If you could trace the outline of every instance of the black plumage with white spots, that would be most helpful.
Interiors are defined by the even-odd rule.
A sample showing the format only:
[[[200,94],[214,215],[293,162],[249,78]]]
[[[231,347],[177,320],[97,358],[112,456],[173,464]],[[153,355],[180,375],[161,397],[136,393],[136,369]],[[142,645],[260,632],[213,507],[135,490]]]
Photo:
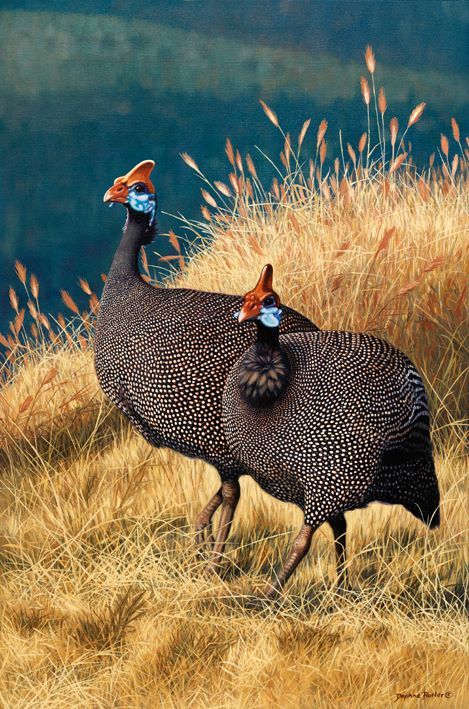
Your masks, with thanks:
[[[214,512],[221,503],[226,513],[216,538],[214,560],[219,559],[239,497],[238,477],[243,471],[227,444],[222,423],[222,396],[225,380],[232,366],[252,341],[254,329],[240,328],[233,318],[233,312],[241,307],[242,297],[180,288],[155,288],[142,280],[139,270],[139,254],[141,246],[150,243],[156,234],[155,218],[156,198],[150,176],[155,163],[145,160],[116,182],[105,194],[104,202],[125,204],[127,211],[127,221],[102,294],[95,338],[95,366],[99,382],[105,394],[127,417],[148,442],[155,446],[167,446],[187,456],[200,458],[214,466],[220,474],[222,486],[198,517],[197,528],[200,534],[209,525]],[[282,332],[318,329],[309,320],[292,310],[286,310]]]
[[[272,269],[268,265],[255,289],[246,298],[238,319],[257,321],[258,331],[250,347],[234,366],[227,379],[223,400],[225,434],[232,453],[266,492],[281,500],[294,503],[303,510],[308,534],[324,522],[341,520],[345,535],[345,512],[376,502],[400,504],[432,528],[439,524],[439,493],[430,441],[428,404],[421,378],[409,358],[387,342],[367,334],[332,331],[304,332],[279,335],[278,323],[282,314],[278,297],[272,289]],[[269,312],[277,313],[277,324],[270,317]],[[263,306],[273,298],[275,302],[271,308]]]

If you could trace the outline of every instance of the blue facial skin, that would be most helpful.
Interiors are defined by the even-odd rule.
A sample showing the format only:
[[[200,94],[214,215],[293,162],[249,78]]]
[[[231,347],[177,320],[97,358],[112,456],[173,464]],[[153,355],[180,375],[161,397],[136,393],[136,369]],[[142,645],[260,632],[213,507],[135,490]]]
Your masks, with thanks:
[[[130,187],[128,193],[127,202],[132,209],[138,212],[149,213],[151,214],[150,221],[150,226],[154,222],[156,210],[156,198],[155,194],[140,190],[144,187],[140,185],[135,185]]]
[[[269,308],[262,306],[259,317],[257,318],[264,326],[268,327],[275,328],[279,327],[282,316],[282,310],[275,306]]]
[[[156,194],[148,192],[146,186],[142,183],[138,183],[129,188],[128,192],[127,201],[126,203],[135,211],[150,214],[150,220],[149,222],[150,226],[154,224],[156,212]],[[114,203],[110,202],[109,206],[112,207]]]
[[[259,316],[256,319],[260,321],[264,326],[274,328],[279,327],[281,320],[283,311],[279,308],[275,306],[269,307],[262,306]],[[238,319],[240,311],[234,312],[233,318]]]

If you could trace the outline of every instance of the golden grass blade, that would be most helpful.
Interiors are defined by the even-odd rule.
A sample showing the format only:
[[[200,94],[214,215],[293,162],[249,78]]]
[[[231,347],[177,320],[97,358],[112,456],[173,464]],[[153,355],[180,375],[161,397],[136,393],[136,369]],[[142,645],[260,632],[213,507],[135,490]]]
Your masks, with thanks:
[[[443,154],[448,158],[449,150],[449,143],[447,137],[443,134],[441,134],[440,143]]]
[[[99,307],[100,305],[99,301],[97,297],[93,292],[89,300],[89,305],[90,309],[93,313],[93,314],[97,315],[99,311]]]
[[[266,115],[271,122],[275,127],[279,128],[279,124],[278,119],[276,114],[264,101],[260,99],[259,102],[261,105]]]
[[[445,262],[445,257],[441,255],[433,259],[423,267],[422,272],[426,273],[429,272],[433,271],[440,266]]]
[[[326,158],[327,152],[327,144],[325,140],[323,139],[321,143],[319,152],[320,156],[320,161],[321,165],[323,165]]]
[[[258,180],[258,177],[256,169],[253,161],[249,153],[248,153],[246,157],[246,162],[248,169],[249,172],[255,180]]]
[[[407,156],[407,152],[403,152],[405,153],[399,154],[390,167],[389,170],[388,174],[390,175],[397,171],[401,166],[404,162]]]
[[[413,109],[409,117],[407,128],[408,128],[415,124],[422,116],[426,106],[426,102],[421,102]]]
[[[201,189],[201,193],[203,198],[208,204],[214,208],[218,209],[218,206],[215,200],[210,193],[208,193],[205,189]]]
[[[38,320],[38,312],[36,308],[36,307],[32,301],[28,301],[27,303],[28,309],[30,313],[34,320]]]
[[[376,62],[374,53],[371,45],[367,45],[366,48],[365,53],[365,57],[366,63],[368,70],[371,74],[374,74],[376,67]]]
[[[420,177],[417,183],[418,190],[421,197],[422,197],[423,201],[427,201],[429,199],[430,195],[431,194],[430,189],[423,177]]]
[[[71,295],[66,290],[62,289],[60,292],[63,303],[73,312],[78,315],[80,314],[78,307]]]
[[[205,205],[201,205],[200,207],[202,215],[208,222],[211,222],[212,221],[212,217],[210,212],[206,206]]]
[[[398,290],[397,295],[398,296],[400,297],[406,295],[410,292],[414,290],[420,285],[420,279],[416,279],[406,284],[405,286]]]
[[[390,122],[390,130],[391,144],[394,148],[395,145],[398,133],[398,119],[395,117],[393,117]]]
[[[361,136],[359,141],[358,148],[359,153],[362,154],[366,146],[367,140],[367,134],[365,131]]]
[[[53,367],[53,368],[49,369],[42,380],[41,387],[45,386],[51,382],[55,379],[58,373],[57,369]]]
[[[348,153],[350,156],[355,167],[356,163],[356,155],[354,150],[350,143],[347,143],[347,149]]]
[[[228,186],[224,183],[220,181],[216,181],[215,180],[214,185],[219,192],[227,197],[231,197],[233,195],[232,194]]]
[[[169,230],[168,236],[169,240],[170,243],[173,247],[178,253],[179,254],[181,253],[181,249],[179,241],[179,237],[177,236],[173,230]]]
[[[199,174],[202,175],[202,174],[197,164],[193,159],[187,152],[184,152],[180,154],[180,155],[184,162],[195,171]]]
[[[452,164],[451,175],[453,179],[455,178],[459,163],[459,157],[456,153],[453,157]]]
[[[320,146],[323,141],[324,138],[328,127],[328,123],[326,119],[322,119],[322,120],[319,125],[317,135],[316,147],[318,150]]]
[[[310,118],[306,120],[305,120],[300,131],[298,139],[298,150],[300,150],[307,132],[311,123],[311,118]]]
[[[39,295],[39,283],[37,278],[33,273],[30,277],[30,286],[31,292],[34,298],[37,299]]]
[[[236,165],[239,171],[242,173],[244,172],[244,169],[241,155],[238,149],[237,148],[235,159]]]
[[[49,332],[51,328],[49,320],[46,315],[42,314],[44,313],[39,313],[38,316],[39,323]]]
[[[376,254],[386,249],[391,239],[395,233],[396,231],[395,227],[392,227],[386,230],[385,229],[384,235],[378,246],[376,250]]]
[[[26,398],[20,405],[18,411],[19,415],[25,412],[31,405],[33,401],[33,397],[34,396],[30,395],[26,397]]]
[[[235,167],[235,159],[234,150],[231,142],[229,138],[227,138],[226,141],[225,149],[225,153],[228,159],[228,160],[233,167]]]
[[[387,103],[385,91],[383,87],[381,87],[379,91],[378,100],[378,107],[381,114],[382,114],[383,116],[387,109]]]
[[[78,282],[80,287],[85,293],[86,294],[90,296],[92,292],[88,282],[86,279],[79,277]]]
[[[16,260],[14,265],[15,271],[21,283],[24,285],[26,284],[27,274],[27,270],[25,266],[18,260]]]
[[[360,79],[360,83],[362,96],[365,104],[369,107],[371,96],[369,84],[367,80],[363,75]]]
[[[150,275],[148,261],[145,249],[146,248],[142,247],[140,249],[140,256],[142,265],[144,270],[147,275]],[[86,293],[91,296],[92,294],[90,289],[90,293]]]
[[[19,308],[19,304],[18,297],[13,287],[9,287],[9,299],[11,307],[17,312],[18,312]]]
[[[459,126],[457,122],[453,116],[451,119],[451,123],[454,140],[459,143],[460,141],[460,131]]]
[[[14,320],[14,328],[17,338],[23,325],[25,313],[25,309],[23,307],[17,314]]]
[[[229,175],[229,179],[231,183],[233,189],[236,194],[240,194],[240,190],[238,180],[235,174],[234,173],[230,173]]]

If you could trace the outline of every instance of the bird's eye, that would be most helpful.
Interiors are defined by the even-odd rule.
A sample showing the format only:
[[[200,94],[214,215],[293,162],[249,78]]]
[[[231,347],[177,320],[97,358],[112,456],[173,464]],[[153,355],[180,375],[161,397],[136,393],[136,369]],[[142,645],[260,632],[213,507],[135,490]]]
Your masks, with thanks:
[[[141,193],[145,191],[145,187],[142,185],[137,185],[134,187],[134,191],[140,193]]]
[[[273,296],[269,296],[263,301],[263,305],[267,307],[271,307],[275,305],[275,300]]]

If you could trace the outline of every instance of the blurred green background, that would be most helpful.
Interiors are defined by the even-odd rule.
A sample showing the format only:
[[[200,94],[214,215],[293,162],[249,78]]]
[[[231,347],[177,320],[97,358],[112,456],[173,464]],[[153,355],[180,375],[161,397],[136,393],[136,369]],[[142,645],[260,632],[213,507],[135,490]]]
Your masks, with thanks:
[[[261,97],[278,113],[282,126],[296,136],[304,120],[311,116],[314,129],[307,135],[305,157],[314,150],[314,135],[321,118],[328,118],[329,157],[338,154],[338,131],[355,146],[366,125],[366,112],[360,97],[359,78],[365,71],[363,56],[364,45],[371,42],[378,58],[377,83],[385,86],[388,99],[387,124],[393,114],[405,125],[411,109],[423,99],[429,103],[424,117],[412,130],[414,159],[422,164],[439,144],[440,132],[450,133],[450,118],[455,115],[464,136],[468,116],[467,93],[469,3],[462,0],[440,2],[436,0],[321,0],[238,0],[232,3],[215,0],[177,0],[160,2],[86,0],[0,2],[0,141],[2,156],[0,171],[0,328],[8,316],[7,289],[14,282],[13,263],[18,258],[40,277],[42,309],[55,313],[62,308],[58,291],[63,286],[73,291],[78,276],[85,276],[99,293],[99,274],[108,269],[124,217],[123,209],[105,210],[101,196],[114,179],[142,159],[155,158],[160,231],[181,230],[173,214],[200,217],[200,186],[194,173],[182,162],[178,153],[187,151],[211,179],[224,179],[228,170],[223,148],[227,135],[242,152],[250,150],[266,180],[270,177],[268,164],[256,156],[256,146],[276,157],[282,141],[259,107]],[[166,238],[157,239],[153,248],[166,254]]]

